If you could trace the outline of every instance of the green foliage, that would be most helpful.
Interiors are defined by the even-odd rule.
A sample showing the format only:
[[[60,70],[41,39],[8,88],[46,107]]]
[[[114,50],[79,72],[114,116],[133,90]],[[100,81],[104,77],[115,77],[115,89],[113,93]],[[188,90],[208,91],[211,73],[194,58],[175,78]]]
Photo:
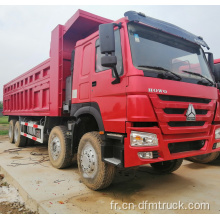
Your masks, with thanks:
[[[0,124],[9,124],[8,120],[8,116],[0,116]]]
[[[0,130],[0,135],[7,135],[8,134],[8,130]]]

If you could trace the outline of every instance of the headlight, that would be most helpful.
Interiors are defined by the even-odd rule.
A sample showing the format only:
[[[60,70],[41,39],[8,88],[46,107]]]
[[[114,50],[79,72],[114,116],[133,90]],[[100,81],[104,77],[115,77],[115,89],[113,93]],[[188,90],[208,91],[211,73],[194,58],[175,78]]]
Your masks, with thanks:
[[[220,137],[220,128],[219,128],[215,130],[215,139],[219,139]]]
[[[158,141],[157,136],[156,134],[143,132],[131,131],[130,138],[130,142],[131,146],[156,146],[158,145]]]

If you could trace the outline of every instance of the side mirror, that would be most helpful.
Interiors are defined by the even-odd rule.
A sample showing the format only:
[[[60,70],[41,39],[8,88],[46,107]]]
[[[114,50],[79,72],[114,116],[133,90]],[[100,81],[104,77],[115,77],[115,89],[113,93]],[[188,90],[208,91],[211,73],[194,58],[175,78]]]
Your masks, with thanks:
[[[214,72],[214,61],[213,54],[209,52],[206,52],[204,53],[208,55],[208,61],[210,68],[213,74]]]
[[[112,23],[108,23],[110,24],[103,24],[99,25],[99,36],[100,46],[100,50],[102,54],[113,54],[111,53],[115,52],[115,45],[114,28],[114,24]]]
[[[110,23],[108,24],[103,24],[99,25],[99,36],[100,48],[101,54],[105,54],[106,55],[101,58],[101,65],[105,67],[109,67],[112,68],[115,73],[116,78],[112,83],[112,84],[116,84],[120,83],[120,78],[116,68],[117,62],[117,58],[115,55],[115,44],[114,25],[116,24]]]
[[[117,57],[115,56],[109,55],[111,56],[105,56],[101,57],[101,65],[105,67],[115,68],[114,67],[116,66],[117,62]]]
[[[214,64],[214,69],[213,76],[214,74],[215,80],[216,82],[220,82],[220,64],[218,63],[219,64]],[[219,84],[219,88],[220,87],[220,83],[216,83]]]

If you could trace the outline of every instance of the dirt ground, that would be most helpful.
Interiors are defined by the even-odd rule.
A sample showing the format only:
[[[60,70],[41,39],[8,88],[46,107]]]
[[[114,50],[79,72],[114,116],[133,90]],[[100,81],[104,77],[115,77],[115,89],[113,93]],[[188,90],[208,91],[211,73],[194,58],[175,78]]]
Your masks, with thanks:
[[[41,156],[36,155],[47,155],[47,146],[34,146],[21,149],[15,152],[6,151],[15,147],[8,142],[7,136],[0,136],[0,152],[2,152],[2,166],[5,163],[4,169],[8,169],[10,173],[14,172],[14,178],[21,183],[22,187],[26,184],[26,189],[29,194],[32,194],[33,199],[38,200],[38,204],[41,209],[37,209],[39,213],[110,213],[124,213],[128,214],[135,213],[147,213],[151,214],[155,213],[159,214],[166,213],[173,214],[184,213],[199,214],[214,213],[219,214],[220,196],[219,186],[220,166],[220,158],[210,164],[197,164],[185,160],[182,166],[175,173],[168,175],[158,175],[149,165],[140,167],[135,170],[129,170],[125,172],[118,171],[112,185],[108,188],[98,192],[91,191],[86,187],[82,183],[79,177],[77,166],[75,165],[67,169],[60,170],[52,168],[49,160],[41,160]],[[142,204],[143,200],[152,203],[159,203],[157,202],[169,203],[181,201],[187,206],[190,202],[197,203],[205,202],[210,204],[210,209],[198,209],[189,210],[181,209],[175,210],[139,209],[137,206],[135,209],[127,210],[120,209],[123,203],[132,203],[135,205]],[[24,207],[22,203],[18,204],[0,203],[0,213],[29,213]],[[111,202],[115,202],[112,209]],[[117,203],[119,208],[114,208]],[[30,173],[36,174],[33,177]]]
[[[25,208],[23,204],[17,203],[13,203],[4,202],[0,203],[0,214],[37,214]]]
[[[22,201],[22,200],[17,191],[14,187],[10,186],[7,182],[4,181],[4,175],[0,174],[0,193],[1,193],[0,197],[0,201],[3,201],[1,202],[0,203],[0,214],[34,214],[36,213],[28,209],[26,209],[25,205]]]
[[[7,141],[8,139],[8,135],[0,135],[0,141]]]
[[[36,214],[30,210],[25,208],[25,204],[21,202],[11,201],[3,201],[5,202],[0,202],[0,214]],[[11,189],[12,188],[8,183],[4,181],[4,176],[0,174],[0,191],[4,186],[4,189]],[[3,141],[7,141],[8,139],[8,135],[0,135],[0,142]],[[0,130],[8,130],[8,125],[0,124]],[[7,190],[6,191],[7,194]]]

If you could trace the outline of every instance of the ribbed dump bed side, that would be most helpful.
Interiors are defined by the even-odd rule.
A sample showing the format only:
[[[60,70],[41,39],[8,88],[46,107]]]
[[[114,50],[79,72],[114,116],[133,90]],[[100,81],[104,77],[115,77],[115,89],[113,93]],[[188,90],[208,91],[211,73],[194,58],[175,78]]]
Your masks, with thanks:
[[[49,101],[50,91],[50,80],[51,76],[50,65],[50,58],[42,63],[25,73],[11,81],[4,86],[4,92],[3,90],[4,98],[4,115],[29,115],[29,114],[38,116],[39,115],[49,115],[50,111],[50,105]]]

